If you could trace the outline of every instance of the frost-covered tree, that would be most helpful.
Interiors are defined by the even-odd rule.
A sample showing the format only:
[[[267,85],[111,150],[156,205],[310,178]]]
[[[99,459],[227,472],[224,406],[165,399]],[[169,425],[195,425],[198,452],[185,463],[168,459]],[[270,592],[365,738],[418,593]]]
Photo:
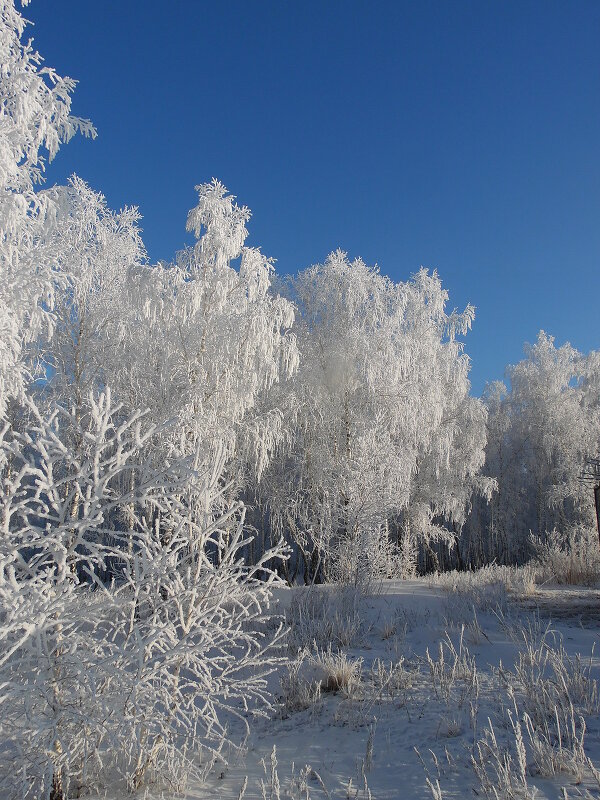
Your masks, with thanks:
[[[119,409],[111,406],[109,394],[89,403],[83,427],[77,414],[57,406],[47,417],[29,400],[27,404],[28,421],[23,432],[4,426],[2,448],[4,455],[0,587],[1,611],[0,638],[9,657],[3,663],[2,729],[8,734],[14,763],[2,761],[9,768],[2,779],[11,796],[61,798],[68,793],[71,780],[83,781],[105,737],[104,724],[113,712],[104,703],[111,677],[105,666],[113,663],[119,650],[112,638],[121,610],[114,596],[104,589],[101,579],[111,558],[123,559],[118,534],[111,529],[112,512],[129,499],[118,495],[118,474],[136,460],[152,429],[143,429],[139,413],[121,425],[114,422]],[[93,586],[100,590],[96,596],[90,591]],[[148,481],[147,473],[137,487]]]
[[[55,206],[55,223],[46,240],[54,255],[54,270],[61,278],[54,290],[53,323],[49,336],[40,338],[38,354],[46,379],[43,393],[47,402],[56,402],[81,408],[90,392],[101,390],[105,386],[114,384],[125,354],[122,344],[127,332],[130,298],[128,292],[131,270],[147,260],[138,225],[140,216],[136,208],[126,208],[117,213],[107,208],[104,196],[90,189],[81,179],[73,176],[66,187],[56,187],[44,193]],[[143,303],[145,298],[136,298],[137,303]]]
[[[479,403],[468,398],[468,362],[455,335],[469,328],[473,314],[471,307],[462,314],[444,312],[447,297],[436,274],[422,270],[409,282],[396,284],[359,260],[350,262],[344,252],[336,251],[324,264],[309,268],[292,281],[292,295],[300,310],[299,336],[300,368],[290,385],[292,389],[290,433],[267,479],[264,495],[275,525],[286,531],[303,556],[306,580],[321,570],[325,576],[349,579],[357,572],[386,570],[391,550],[386,546],[391,522],[399,533],[405,555],[411,547],[412,538],[439,535],[440,526],[432,524],[435,516],[462,520],[483,456],[485,414]],[[351,553],[380,554],[385,563],[365,565]]]
[[[126,355],[119,371],[119,395],[132,407],[147,406],[155,422],[176,417],[177,425],[164,443],[165,449],[182,454],[196,453],[199,445],[210,461],[215,448],[226,447],[228,469],[238,488],[248,473],[259,478],[281,430],[281,413],[257,402],[272,386],[295,371],[298,359],[295,337],[290,331],[295,316],[290,301],[269,292],[273,265],[258,249],[245,246],[249,209],[238,206],[222,184],[215,181],[197,187],[200,201],[188,216],[188,228],[199,238],[195,245],[178,253],[175,263],[140,269],[131,278],[129,289],[129,321],[125,349]]]
[[[242,559],[251,544],[238,491],[249,474],[259,478],[279,435],[282,414],[264,401],[270,387],[295,369],[297,359],[291,302],[269,293],[272,265],[257,250],[243,247],[249,211],[239,208],[218,182],[199,187],[200,205],[190,216],[190,228],[207,232],[172,265],[145,267],[136,210],[111,213],[100,196],[75,177],[66,188],[54,188],[43,195],[53,207],[52,226],[44,226],[42,244],[52,266],[53,302],[51,330],[36,339],[34,355],[46,376],[38,392],[39,407],[27,398],[17,426],[5,428],[0,460],[4,488],[0,634],[7,655],[2,664],[11,702],[4,704],[3,729],[13,732],[13,760],[4,778],[11,792],[59,799],[117,770],[131,790],[150,780],[178,787],[190,771],[203,769],[225,740],[228,714],[264,713],[269,703],[265,680],[279,635],[266,625],[273,567],[285,553],[279,545],[259,549],[251,567]],[[106,386],[116,384],[114,404]]]
[[[273,567],[286,553],[281,544],[262,552],[254,565],[247,565],[242,556],[252,538],[245,529],[243,504],[227,500],[227,486],[221,480],[225,465],[225,447],[208,472],[196,473],[184,491],[157,498],[152,505],[160,511],[161,526],[152,523],[153,515],[138,521],[135,551],[127,585],[135,615],[129,615],[122,658],[127,685],[125,705],[119,708],[122,724],[121,738],[123,757],[119,765],[129,787],[135,789],[148,781],[171,784],[178,789],[189,774],[203,775],[227,740],[232,717],[240,720],[248,733],[251,714],[265,715],[272,707],[265,678],[280,658],[281,621],[274,629],[269,612],[271,586],[276,577]]]
[[[555,528],[564,534],[574,525],[594,526],[593,497],[581,479],[586,457],[597,452],[600,438],[600,416],[598,398],[600,379],[600,361],[597,351],[584,356],[568,344],[556,348],[553,337],[540,330],[536,343],[525,347],[525,359],[507,369],[509,389],[499,383],[489,387],[485,398],[489,413],[486,472],[497,480],[498,490],[490,506],[486,522],[496,558],[510,561],[527,556],[527,542],[531,532],[536,539],[542,539]]]
[[[440,569],[440,554],[446,562],[450,551],[456,550],[457,564],[461,564],[462,555],[459,549],[462,530],[475,502],[485,508],[496,490],[496,480],[481,473],[485,458],[486,430],[486,409],[481,401],[470,396],[465,374],[462,390],[460,381],[452,387],[447,386],[440,399],[443,404],[443,415],[431,438],[431,442],[418,461],[417,469],[413,477],[410,502],[402,517],[402,532],[406,538],[405,571],[415,568],[415,548],[421,544],[432,561],[432,568]],[[441,371],[438,378],[443,386],[445,372]]]
[[[53,225],[54,206],[49,196],[35,192],[35,185],[42,181],[46,161],[55,157],[61,143],[69,140],[77,130],[89,135],[96,135],[91,123],[70,115],[71,97],[75,84],[70,78],[62,78],[51,68],[41,66],[42,59],[29,42],[22,40],[27,22],[15,8],[13,0],[2,0],[0,6],[0,416],[5,414],[8,399],[22,395],[26,379],[25,347],[34,341],[42,330],[51,326],[55,281],[53,258],[46,242],[46,230]]]
[[[455,337],[468,333],[474,317],[474,310],[470,305],[461,313],[456,312],[446,313],[447,295],[436,272],[430,275],[422,268],[407,286],[411,308],[406,312],[407,324],[415,351],[413,357],[414,370],[412,380],[418,385],[418,393],[411,402],[419,404],[422,410],[417,422],[414,467],[411,474],[410,497],[400,516],[400,533],[403,543],[403,569],[405,573],[415,569],[416,545],[423,546],[433,557],[434,567],[438,568],[437,557],[431,547],[432,542],[442,543],[445,548],[453,546],[476,496],[487,502],[494,488],[494,481],[480,474],[485,457],[487,411],[481,401],[470,396],[470,383],[468,379],[470,360],[463,352],[463,344]]]

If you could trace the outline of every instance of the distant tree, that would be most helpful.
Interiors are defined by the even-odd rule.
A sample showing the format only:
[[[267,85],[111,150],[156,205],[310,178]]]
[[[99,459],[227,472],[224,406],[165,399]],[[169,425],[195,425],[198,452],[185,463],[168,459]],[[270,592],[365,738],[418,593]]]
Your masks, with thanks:
[[[486,399],[489,414],[486,472],[498,481],[498,492],[491,503],[489,525],[491,533],[498,541],[501,557],[508,560],[526,557],[529,533],[541,540],[554,528],[565,533],[572,525],[594,525],[594,511],[580,478],[588,455],[598,452],[600,433],[600,407],[598,390],[600,374],[598,353],[583,355],[567,344],[557,348],[552,337],[540,330],[536,343],[525,347],[526,359],[507,369],[510,390],[497,383],[488,389]]]
[[[593,430],[594,424],[600,424],[600,351],[591,351],[585,359],[586,370],[582,382],[584,411]],[[593,444],[587,455],[583,472],[583,477],[585,481],[592,485],[594,493],[594,503],[597,528],[600,537],[600,430],[597,433],[595,450]]]
[[[592,485],[594,494],[594,502],[596,517],[596,524],[599,536],[600,538],[600,457],[587,457],[582,476],[583,481]]]

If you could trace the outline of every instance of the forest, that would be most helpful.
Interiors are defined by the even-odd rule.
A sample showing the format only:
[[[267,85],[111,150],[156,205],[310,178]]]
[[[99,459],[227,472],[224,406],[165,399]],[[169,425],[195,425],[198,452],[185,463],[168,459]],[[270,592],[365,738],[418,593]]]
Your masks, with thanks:
[[[149,788],[176,793],[194,774],[204,780],[240,730],[247,736],[254,719],[270,715],[275,704],[269,676],[288,658],[290,623],[300,631],[312,619],[317,661],[344,667],[330,647],[341,624],[339,597],[363,597],[376,585],[393,581],[494,570],[522,576],[536,564],[597,563],[598,539],[593,487],[585,472],[600,453],[600,350],[585,354],[541,331],[520,362],[506,368],[506,383],[493,382],[479,399],[470,394],[468,340],[475,309],[453,310],[439,273],[422,268],[398,283],[339,249],[291,277],[278,275],[270,258],[246,243],[252,214],[216,179],[200,184],[185,225],[196,241],[159,264],[148,262],[137,208],[110,209],[103,196],[75,174],[65,186],[44,187],[45,166],[74,135],[95,136],[93,123],[70,115],[74,83],[46,66],[28,39],[25,20],[11,0],[3,0],[0,24],[0,522],[0,780],[7,797],[67,799],[109,786],[135,793]],[[329,598],[316,614],[313,601],[293,602],[287,616],[272,613],[276,597],[287,588]],[[292,668],[285,685],[304,709],[314,700]],[[333,629],[319,640],[313,621],[331,617]],[[272,760],[264,797],[279,797]],[[428,773],[425,790],[441,799],[440,784]],[[339,686],[352,686],[352,669],[342,670]],[[456,663],[467,671],[464,653],[454,649]],[[387,688],[399,676],[394,671],[379,681]],[[446,674],[429,655],[434,677]]]

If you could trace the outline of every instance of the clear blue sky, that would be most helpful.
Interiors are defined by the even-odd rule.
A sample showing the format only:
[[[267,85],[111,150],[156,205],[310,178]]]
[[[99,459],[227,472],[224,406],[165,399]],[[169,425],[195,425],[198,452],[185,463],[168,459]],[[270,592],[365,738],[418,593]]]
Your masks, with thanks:
[[[194,185],[218,177],[252,212],[250,242],[277,259],[277,268],[287,274],[322,260],[339,246],[401,281],[423,265],[438,269],[454,307],[474,303],[478,316],[465,348],[472,358],[473,393],[480,394],[486,381],[502,378],[505,366],[521,359],[523,341],[534,341],[540,327],[586,352],[600,347],[600,3],[581,0],[403,2],[203,0],[162,2],[151,0],[35,0],[23,13],[36,24],[29,30],[48,65],[78,80],[73,112],[92,119],[100,132],[96,141],[74,141],[63,148],[48,172],[48,183],[62,182],[74,171],[106,195],[112,208],[136,203],[144,216],[144,237],[151,259],[168,258],[187,241],[185,215],[195,203]]]

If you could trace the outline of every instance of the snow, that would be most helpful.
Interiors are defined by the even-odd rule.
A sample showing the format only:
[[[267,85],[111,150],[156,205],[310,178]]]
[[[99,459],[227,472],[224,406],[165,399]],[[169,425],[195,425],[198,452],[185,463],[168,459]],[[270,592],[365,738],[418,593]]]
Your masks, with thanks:
[[[458,648],[462,628],[453,622],[453,611],[460,619],[464,610],[459,598],[421,579],[385,581],[378,592],[359,601],[365,629],[362,639],[345,651],[350,659],[363,658],[363,683],[356,697],[347,698],[341,693],[324,693],[312,708],[257,722],[240,752],[229,752],[229,765],[217,764],[205,785],[189,787],[185,795],[189,800],[237,800],[247,775],[246,799],[262,798],[261,779],[266,785],[266,797],[270,795],[271,752],[276,745],[277,770],[283,798],[294,768],[296,776],[305,765],[311,765],[333,798],[365,797],[365,775],[372,798],[383,800],[402,798],[430,798],[434,796],[426,781],[428,776],[434,786],[439,781],[443,798],[471,797],[478,784],[470,762],[474,734],[470,722],[471,708],[468,700],[459,707],[466,688],[450,691],[450,703],[435,695],[427,664],[427,650],[434,661],[447,633]],[[502,706],[509,704],[506,692],[500,687],[497,670],[501,663],[505,670],[513,670],[517,653],[524,643],[513,640],[519,622],[538,636],[549,626],[561,639],[568,654],[588,658],[598,638],[597,624],[600,614],[596,606],[595,620],[589,613],[581,620],[579,602],[587,593],[597,601],[598,591],[556,587],[542,590],[539,610],[534,600],[511,602],[503,613],[475,609],[480,634],[473,623],[464,627],[463,643],[475,660],[480,682],[476,739],[490,716],[499,740],[507,733],[497,721],[506,715]],[[396,662],[402,655],[416,675],[413,685],[391,698],[386,692],[377,700],[369,674],[377,660]],[[527,775],[529,790],[538,789],[538,798],[558,798],[563,785],[569,796],[598,796],[598,786],[588,773],[579,787],[574,776],[565,774],[549,779]],[[586,752],[594,761],[600,759],[600,726],[597,715],[587,717]],[[276,589],[276,609],[289,611],[294,593],[305,590]],[[326,797],[315,776],[307,781],[311,797]],[[368,769],[368,739],[374,729],[372,763]],[[335,587],[314,587],[316,593],[335,594]],[[592,677],[597,678],[599,660],[593,655]],[[284,667],[271,683],[275,692]],[[560,612],[552,619],[552,601]]]

